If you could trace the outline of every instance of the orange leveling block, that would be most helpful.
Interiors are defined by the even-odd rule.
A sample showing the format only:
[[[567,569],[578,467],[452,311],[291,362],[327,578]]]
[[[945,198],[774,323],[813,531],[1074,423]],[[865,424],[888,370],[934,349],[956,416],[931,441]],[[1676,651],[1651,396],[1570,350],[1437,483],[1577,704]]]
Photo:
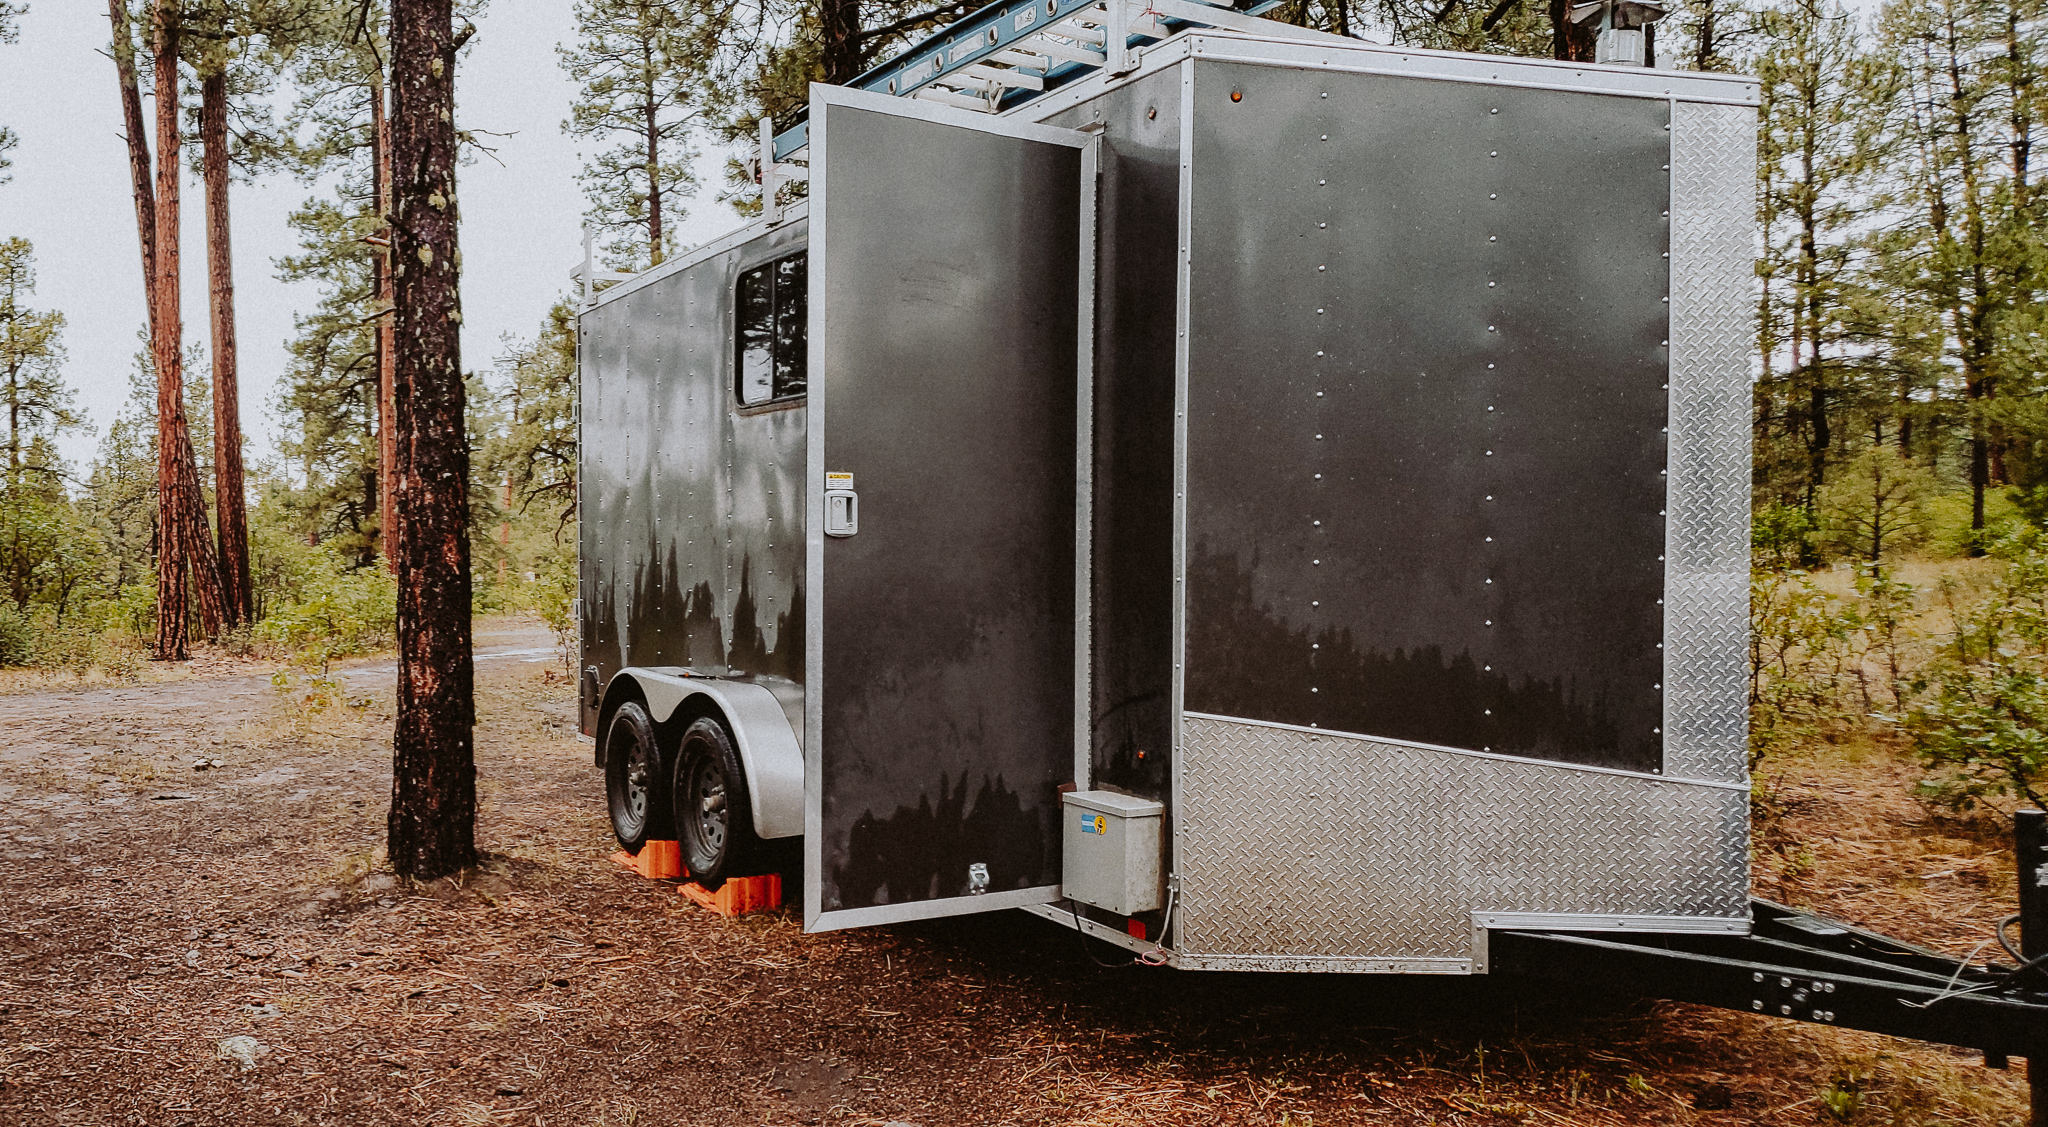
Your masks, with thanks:
[[[677,890],[696,903],[722,916],[734,916],[778,908],[781,904],[781,880],[777,874],[728,879],[715,893],[695,883],[682,884]],[[679,880],[688,876],[681,862],[678,841],[649,840],[636,856],[619,850],[611,856],[614,862],[648,879]]]
[[[778,874],[727,879],[717,891],[709,891],[694,883],[682,885],[678,891],[694,902],[722,916],[735,916],[778,908],[781,903],[781,880]]]
[[[678,841],[646,841],[637,855],[620,851],[613,854],[613,861],[649,879],[676,879],[685,876],[681,861]]]

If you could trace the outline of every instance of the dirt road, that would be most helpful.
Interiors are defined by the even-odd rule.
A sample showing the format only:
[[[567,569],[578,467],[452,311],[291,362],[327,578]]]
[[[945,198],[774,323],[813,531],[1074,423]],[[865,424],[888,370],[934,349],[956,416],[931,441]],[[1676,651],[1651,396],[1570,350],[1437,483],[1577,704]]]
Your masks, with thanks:
[[[1864,1102],[1870,1123],[2011,1123],[2021,1073],[1995,1074],[1949,1051],[1682,1007],[1601,1003],[1492,982],[1199,974],[1097,964],[1075,935],[1019,913],[807,937],[787,913],[723,920],[611,864],[598,776],[574,727],[573,696],[544,629],[503,624],[478,636],[482,871],[464,883],[407,888],[376,869],[387,790],[392,671],[387,659],[274,686],[268,671],[0,700],[0,1124],[534,1123],[539,1124],[1172,1124],[1811,1123],[1829,1091]]]

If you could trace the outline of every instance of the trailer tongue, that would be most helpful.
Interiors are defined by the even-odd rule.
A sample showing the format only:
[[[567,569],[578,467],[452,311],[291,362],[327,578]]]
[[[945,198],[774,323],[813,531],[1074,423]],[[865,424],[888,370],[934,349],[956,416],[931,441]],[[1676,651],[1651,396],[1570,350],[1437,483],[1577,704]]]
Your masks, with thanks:
[[[1966,1045],[1993,1057],[2047,1053],[2048,985],[2036,971],[1952,960],[1749,898],[1746,748],[1750,326],[1756,85],[1743,77],[1386,48],[1176,0],[1014,0],[987,6],[843,88],[814,87],[807,120],[762,139],[762,221],[589,297],[581,316],[583,712],[627,849],[678,825],[694,869],[715,879],[782,867],[801,845],[805,926],[815,930],[1019,907],[1179,969],[1529,975]],[[1618,41],[1653,5],[1584,5]],[[778,199],[780,184],[808,178],[806,198]]]

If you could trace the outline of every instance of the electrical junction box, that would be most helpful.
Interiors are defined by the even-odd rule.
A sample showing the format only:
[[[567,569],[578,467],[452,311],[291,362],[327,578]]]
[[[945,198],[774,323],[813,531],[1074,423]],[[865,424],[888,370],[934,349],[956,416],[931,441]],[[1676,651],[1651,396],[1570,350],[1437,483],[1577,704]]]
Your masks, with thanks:
[[[1063,794],[1063,893],[1072,900],[1125,916],[1162,907],[1162,803],[1107,791],[1082,791]]]

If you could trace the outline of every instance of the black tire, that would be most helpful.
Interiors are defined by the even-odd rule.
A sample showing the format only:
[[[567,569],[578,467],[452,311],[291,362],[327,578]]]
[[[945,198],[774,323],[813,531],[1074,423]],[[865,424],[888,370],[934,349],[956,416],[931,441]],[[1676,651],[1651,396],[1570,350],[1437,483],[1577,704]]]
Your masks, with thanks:
[[[672,805],[676,818],[681,860],[693,880],[713,890],[729,878],[750,875],[763,850],[754,830],[751,798],[745,774],[728,733],[720,722],[708,717],[696,720],[683,731],[676,757]]]
[[[610,818],[617,841],[627,852],[637,854],[648,840],[665,839],[672,821],[669,815],[665,764],[652,718],[641,701],[626,701],[613,712],[604,730],[606,787]]]

